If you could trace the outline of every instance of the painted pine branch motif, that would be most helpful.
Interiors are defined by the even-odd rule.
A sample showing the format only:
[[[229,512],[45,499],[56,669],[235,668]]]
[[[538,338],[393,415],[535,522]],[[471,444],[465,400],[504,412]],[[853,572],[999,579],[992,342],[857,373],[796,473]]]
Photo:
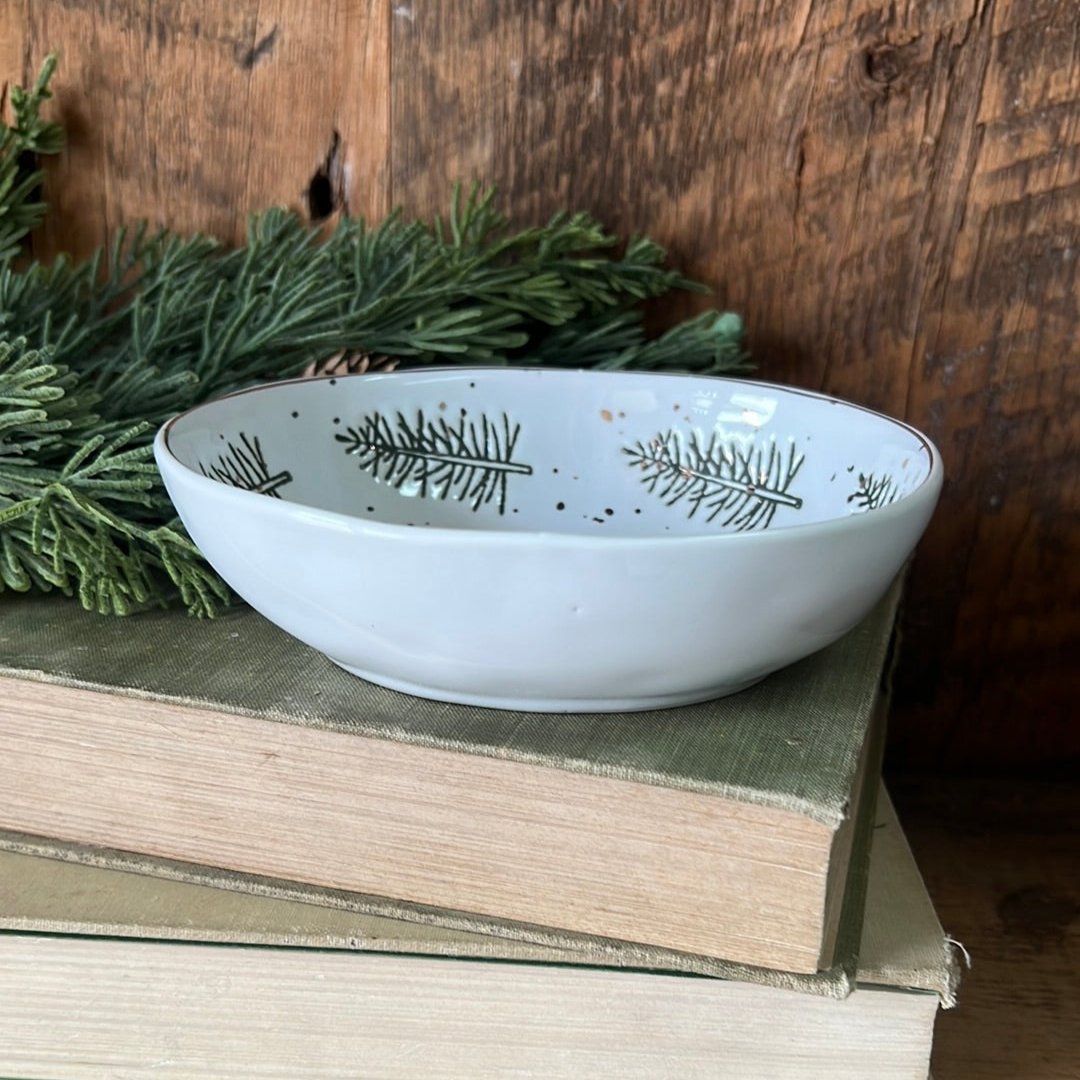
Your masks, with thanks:
[[[241,431],[238,443],[227,442],[228,451],[217,458],[216,462],[208,467],[200,462],[200,469],[203,475],[231,486],[280,499],[279,489],[292,481],[293,477],[287,469],[272,474],[268,466],[258,437],[249,437]]]
[[[358,456],[360,467],[378,480],[406,493],[441,500],[455,498],[467,503],[473,511],[493,503],[501,514],[505,513],[509,478],[514,475],[532,475],[532,466],[512,459],[522,426],[512,423],[504,412],[496,423],[483,414],[472,420],[463,409],[454,423],[441,416],[430,419],[419,409],[412,421],[399,412],[393,422],[379,412],[365,416],[359,425],[335,436],[347,453]]]
[[[900,495],[899,487],[891,475],[886,473],[877,478],[871,473],[865,474],[859,473],[857,489],[846,500],[853,505],[854,512],[864,512],[876,509],[894,502]]]
[[[773,437],[763,444],[724,438],[715,432],[707,441],[698,432],[687,438],[674,428],[647,443],[639,442],[622,450],[631,458],[630,464],[642,471],[642,483],[670,506],[681,503],[689,507],[688,519],[701,511],[709,522],[721,517],[721,525],[743,531],[768,528],[779,507],[800,510],[804,501],[790,490],[804,459],[792,443],[782,448]]]

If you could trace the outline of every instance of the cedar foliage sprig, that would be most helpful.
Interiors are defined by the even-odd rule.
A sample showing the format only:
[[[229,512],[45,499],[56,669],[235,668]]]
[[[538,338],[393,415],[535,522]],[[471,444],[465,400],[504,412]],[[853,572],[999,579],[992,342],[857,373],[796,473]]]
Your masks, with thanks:
[[[174,520],[175,515],[161,487],[145,441],[151,426],[143,422],[109,434],[102,431],[94,394],[80,387],[77,373],[49,362],[43,354],[19,340],[0,343],[0,587],[21,591],[34,587],[76,593],[85,608],[123,615],[163,596],[162,581],[170,582],[190,612],[207,615],[228,599],[228,593]]]
[[[604,368],[673,368],[712,373],[744,367],[741,321],[735,315],[706,312],[651,340],[645,332],[641,302],[699,286],[665,266],[665,251],[647,238],[633,237],[624,246],[587,213],[558,214],[544,225],[516,231],[494,205],[494,192],[454,189],[448,214],[425,224],[392,214],[376,225],[344,216],[327,236],[281,208],[251,216],[245,245],[231,251],[206,236],[187,238],[141,228],[118,232],[110,245],[82,264],[61,257],[48,266],[15,267],[20,240],[41,217],[37,169],[27,170],[27,156],[59,149],[60,129],[39,120],[55,61],[50,57],[32,91],[11,90],[14,124],[0,129],[0,589],[60,589],[95,611],[122,614],[177,595],[192,614],[212,614],[229,596],[181,528],[151,460],[152,433],[169,416],[215,396],[264,380],[294,376],[338,353],[394,358],[398,363],[522,363]]]
[[[40,114],[41,107],[51,96],[48,86],[57,65],[56,56],[48,56],[34,84],[28,91],[16,85],[10,88],[10,101],[13,120],[11,124],[0,123],[0,262],[7,261],[17,254],[23,237],[38,224],[44,213],[44,207],[34,196],[42,180],[42,173],[37,167],[37,155],[58,153],[62,146],[63,136],[60,125],[42,120]],[[5,111],[6,88],[0,88],[0,117]]]

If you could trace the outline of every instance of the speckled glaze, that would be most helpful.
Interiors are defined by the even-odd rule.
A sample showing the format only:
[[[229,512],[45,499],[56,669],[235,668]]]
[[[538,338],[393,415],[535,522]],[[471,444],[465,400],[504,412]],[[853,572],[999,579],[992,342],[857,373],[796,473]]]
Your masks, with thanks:
[[[910,554],[930,519],[943,482],[939,453],[923,435],[902,423],[826,396],[759,382],[668,374],[491,368],[426,369],[277,383],[221,398],[172,419],[157,435],[154,452],[165,484],[191,536],[222,577],[256,610],[356,675],[396,689],[437,699],[535,711],[601,711],[657,708],[723,696],[831,643],[867,614]]]

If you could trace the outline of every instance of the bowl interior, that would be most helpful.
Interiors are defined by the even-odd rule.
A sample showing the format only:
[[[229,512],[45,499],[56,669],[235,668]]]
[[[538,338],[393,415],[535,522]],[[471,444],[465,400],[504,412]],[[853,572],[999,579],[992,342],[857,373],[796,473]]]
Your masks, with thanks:
[[[520,368],[410,371],[293,381],[265,386],[205,404],[173,420],[166,430],[167,449],[181,464],[211,480],[255,494],[355,517],[408,526],[632,536],[694,535],[791,528],[872,512],[903,500],[925,482],[933,471],[934,449],[917,431],[881,415],[813,393],[744,380],[687,376]]]

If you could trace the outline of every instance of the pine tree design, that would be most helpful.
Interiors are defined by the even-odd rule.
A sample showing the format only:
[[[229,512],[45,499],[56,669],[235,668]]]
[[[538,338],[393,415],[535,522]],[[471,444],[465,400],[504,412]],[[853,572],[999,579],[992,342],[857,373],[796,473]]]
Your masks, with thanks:
[[[683,501],[689,505],[689,519],[702,509],[710,522],[723,515],[722,525],[742,531],[768,528],[779,506],[801,509],[804,500],[788,492],[804,459],[791,444],[782,449],[772,436],[765,445],[724,438],[714,432],[707,442],[696,432],[688,439],[673,429],[645,443],[639,442],[622,450],[631,457],[631,465],[643,470],[642,482],[670,506]]]
[[[872,473],[864,474],[860,473],[858,479],[858,487],[847,499],[848,503],[853,503],[855,512],[864,512],[876,509],[894,502],[900,495],[899,487],[889,473],[876,478]]]
[[[514,449],[520,433],[520,424],[511,424],[505,413],[498,424],[481,415],[478,420],[470,419],[464,409],[454,424],[441,417],[428,420],[420,409],[412,423],[399,411],[393,423],[379,412],[365,416],[357,427],[347,428],[347,434],[335,436],[349,454],[359,457],[359,466],[380,481],[402,490],[410,486],[422,497],[437,499],[455,498],[468,502],[473,511],[493,502],[501,515],[505,513],[508,480],[511,475],[532,475],[532,466],[513,461]]]
[[[250,438],[241,431],[238,443],[228,442],[228,453],[222,455],[208,468],[200,462],[200,469],[204,476],[234,487],[280,499],[279,489],[293,480],[290,471],[282,471],[272,475],[267,465],[258,437]]]

